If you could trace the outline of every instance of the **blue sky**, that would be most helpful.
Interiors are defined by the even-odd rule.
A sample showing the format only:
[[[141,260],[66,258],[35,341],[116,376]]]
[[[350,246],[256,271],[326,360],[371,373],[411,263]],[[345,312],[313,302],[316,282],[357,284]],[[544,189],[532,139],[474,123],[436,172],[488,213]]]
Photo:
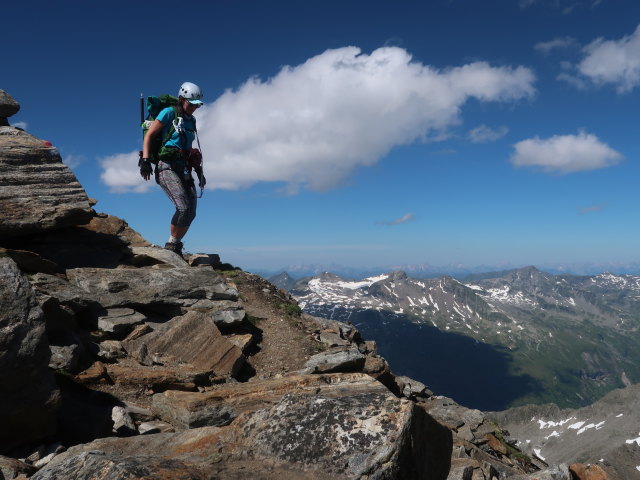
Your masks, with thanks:
[[[122,217],[154,244],[166,242],[172,207],[158,187],[137,177],[135,151],[140,148],[138,95],[175,93],[184,80],[202,86],[206,104],[197,114],[209,188],[199,203],[198,216],[184,241],[187,251],[217,253],[225,260],[249,270],[277,269],[299,264],[396,267],[410,264],[511,266],[600,264],[612,269],[640,262],[638,250],[638,113],[640,105],[640,3],[636,0],[536,0],[330,1],[95,2],[24,2],[3,5],[5,47],[0,72],[0,86],[21,103],[21,111],[9,121],[56,145],[91,197],[98,199],[97,210]]]

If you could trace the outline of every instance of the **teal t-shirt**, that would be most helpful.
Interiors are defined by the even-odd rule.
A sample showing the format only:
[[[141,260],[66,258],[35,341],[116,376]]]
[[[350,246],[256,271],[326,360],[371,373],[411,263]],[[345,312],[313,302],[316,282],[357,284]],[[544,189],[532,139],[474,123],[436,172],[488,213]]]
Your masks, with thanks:
[[[189,115],[183,114],[183,126],[185,135],[181,135],[177,130],[173,131],[171,136],[165,145],[178,148],[184,150],[190,149],[195,138],[195,124],[194,117]],[[160,112],[156,118],[159,121],[163,124],[162,137],[164,139],[172,123],[176,120],[176,116],[173,107],[167,107]]]

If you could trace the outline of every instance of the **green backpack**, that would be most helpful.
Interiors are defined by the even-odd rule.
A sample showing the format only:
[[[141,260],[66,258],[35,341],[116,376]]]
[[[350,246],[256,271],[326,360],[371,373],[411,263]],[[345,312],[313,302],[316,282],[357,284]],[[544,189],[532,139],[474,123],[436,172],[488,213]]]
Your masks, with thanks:
[[[140,97],[141,128],[143,141],[146,134],[153,122],[162,110],[168,107],[172,107],[177,118],[178,114],[177,106],[178,102],[178,98],[168,94],[164,94],[159,96],[151,96],[147,97],[146,104],[147,116],[144,118],[144,97]],[[158,154],[161,148],[169,139],[175,130],[172,124],[163,138],[159,135],[152,141],[149,161],[154,165],[158,163]],[[140,151],[140,158],[142,158],[142,151]]]

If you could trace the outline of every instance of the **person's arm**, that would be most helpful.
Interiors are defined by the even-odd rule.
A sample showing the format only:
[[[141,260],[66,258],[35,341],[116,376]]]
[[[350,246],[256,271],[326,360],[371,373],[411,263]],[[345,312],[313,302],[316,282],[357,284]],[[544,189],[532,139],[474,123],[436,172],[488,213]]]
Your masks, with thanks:
[[[145,135],[143,143],[143,153],[141,162],[139,166],[141,175],[145,180],[149,180],[151,176],[152,170],[149,158],[151,150],[151,143],[153,138],[160,134],[163,128],[163,123],[156,119],[151,125]]]

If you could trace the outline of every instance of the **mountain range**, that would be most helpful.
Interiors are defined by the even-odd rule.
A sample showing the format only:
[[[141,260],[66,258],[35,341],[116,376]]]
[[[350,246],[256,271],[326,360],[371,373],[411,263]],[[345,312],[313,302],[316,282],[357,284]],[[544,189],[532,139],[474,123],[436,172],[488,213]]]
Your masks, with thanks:
[[[463,281],[467,276],[488,272],[513,270],[523,267],[523,265],[505,264],[497,264],[471,265],[460,263],[453,263],[438,265],[433,265],[426,263],[414,263],[389,265],[357,266],[348,266],[336,263],[324,264],[307,264],[299,263],[277,269],[251,268],[248,269],[268,279],[275,276],[284,271],[293,278],[298,279],[319,275],[325,272],[331,272],[344,278],[365,278],[395,271],[403,271],[413,278],[432,278],[447,275]],[[640,262],[577,262],[573,263],[548,263],[537,267],[546,272],[559,275],[565,274],[580,275],[595,275],[605,272],[614,272],[621,275],[623,274],[640,275]]]
[[[285,273],[269,279],[275,284],[290,291],[305,312],[321,317],[351,322],[368,338],[376,340],[380,352],[399,373],[418,379],[434,390],[470,407],[486,410],[500,410],[526,404],[554,403],[563,408],[587,406],[613,389],[640,381],[640,276],[604,274],[592,276],[556,275],[540,271],[534,267],[473,275],[460,280],[447,276],[423,279],[410,278],[405,272],[398,271],[352,281],[327,272],[295,281]]]

